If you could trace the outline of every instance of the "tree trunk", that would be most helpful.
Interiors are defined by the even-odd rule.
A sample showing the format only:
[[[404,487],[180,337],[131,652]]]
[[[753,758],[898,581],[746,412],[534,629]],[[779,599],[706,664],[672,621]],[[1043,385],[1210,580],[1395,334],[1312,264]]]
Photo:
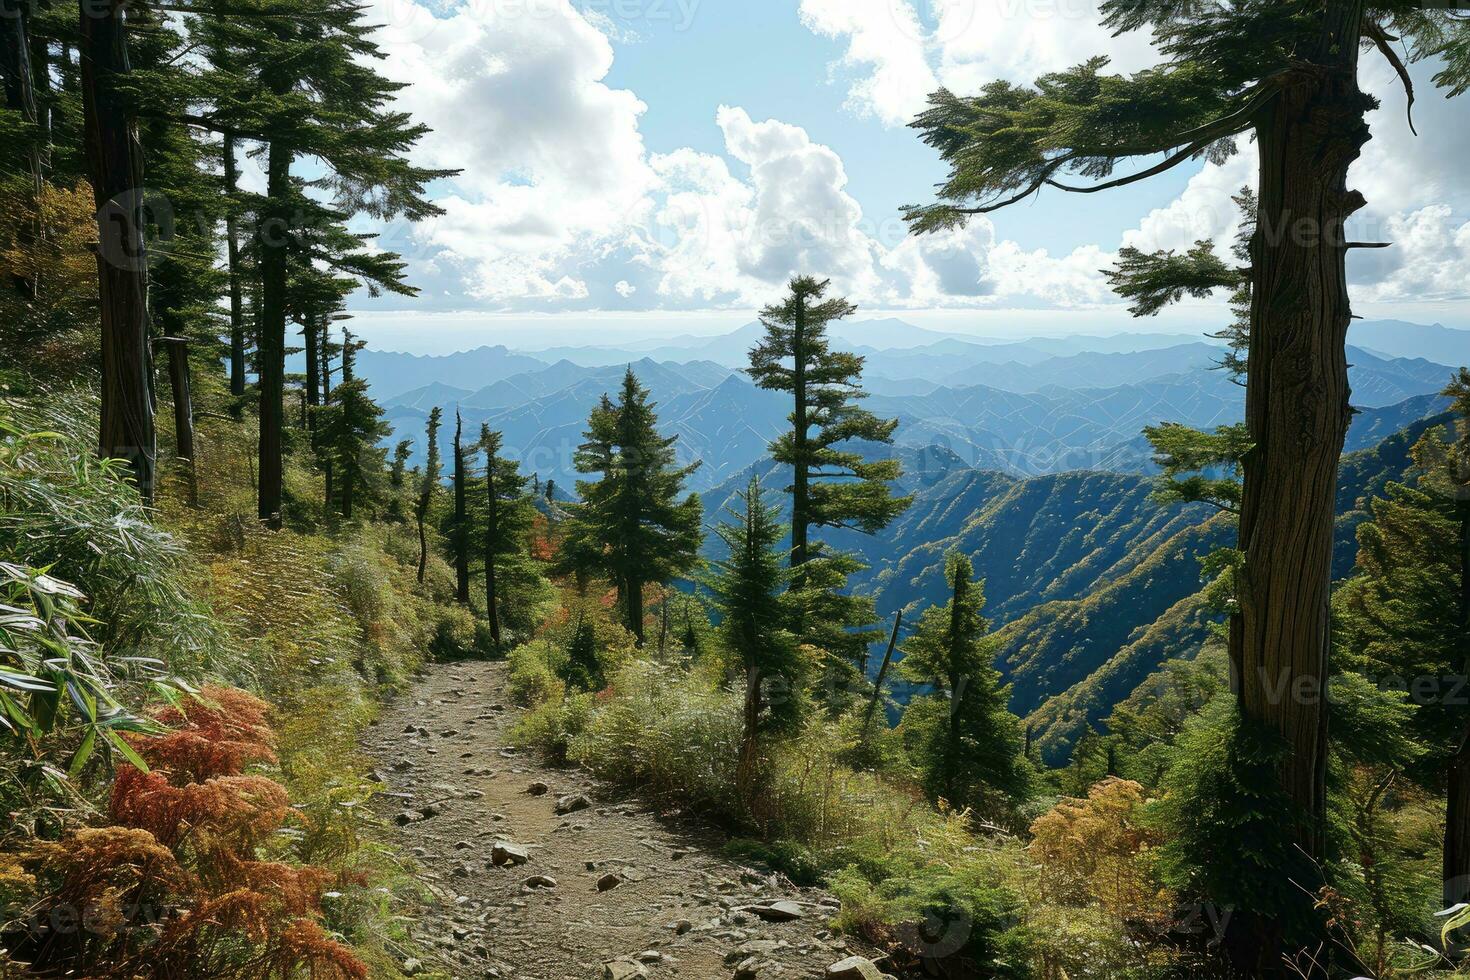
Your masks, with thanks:
[[[499,521],[497,490],[495,480],[495,458],[487,450],[486,485],[487,489],[486,538],[484,554],[487,616],[493,645],[498,653],[501,646],[501,634],[498,613],[498,597],[495,553],[493,545]]]
[[[1448,765],[1446,825],[1442,867],[1444,909],[1470,900],[1470,717],[1466,718],[1458,746]],[[1460,581],[1459,617],[1464,675],[1470,676],[1470,501],[1459,501],[1456,506],[1459,511]]]
[[[792,495],[791,550],[790,565],[796,572],[792,576],[791,587],[798,590],[805,585],[805,577],[798,568],[808,560],[808,516],[809,472],[807,456],[809,423],[806,384],[806,316],[804,296],[798,293],[796,314],[794,318],[792,346],[795,354],[793,376],[794,409],[792,418],[794,466]]]
[[[290,167],[294,153],[277,139],[269,147],[267,173],[267,212],[258,230],[261,283],[261,304],[258,324],[257,353],[260,400],[260,475],[258,515],[272,528],[279,529],[282,524],[283,487],[284,369],[288,239],[290,235]]]
[[[23,120],[39,127],[40,123],[34,87],[34,67],[31,62],[32,47],[28,30],[27,0],[0,0],[0,76],[3,80],[6,107],[20,115]],[[25,206],[29,212],[27,219],[20,227],[17,244],[28,252],[40,239],[42,226],[40,207],[43,180],[41,138],[39,133],[27,152],[29,177]],[[13,286],[24,299],[34,299],[38,294],[38,282],[17,274],[13,279]]]
[[[421,585],[425,583],[428,552],[428,546],[426,528],[426,517],[425,508],[420,508],[417,514],[417,525],[420,550],[417,572],[417,582]]]
[[[320,404],[325,406],[330,404],[333,390],[331,360],[328,346],[330,342],[330,329],[324,329],[318,332],[319,344],[318,370],[320,377]],[[336,497],[334,464],[328,455],[323,463],[324,481],[324,497],[329,506]]]
[[[308,407],[308,427],[315,437],[317,425],[311,409],[322,405],[321,392],[320,350],[319,331],[309,315],[302,324],[305,361],[305,397]]]
[[[81,84],[83,101],[86,156],[97,209],[97,259],[101,321],[102,398],[98,450],[102,457],[126,459],[144,503],[153,501],[156,472],[155,408],[152,354],[149,341],[147,291],[147,258],[141,220],[142,152],[124,100],[115,83],[130,72],[123,9],[120,0],[79,3]]]
[[[237,397],[245,395],[246,379],[245,331],[243,308],[243,289],[241,281],[238,218],[236,214],[236,197],[238,189],[238,174],[235,153],[235,139],[231,133],[226,132],[223,137],[224,184],[227,199],[225,223],[230,332],[230,393]]]
[[[195,432],[188,350],[188,342],[173,324],[164,327],[168,359],[168,369],[172,398],[177,459],[185,465],[188,500],[190,506],[197,507],[199,503],[196,458]]]
[[[1325,696],[1336,474],[1350,414],[1345,344],[1350,315],[1345,268],[1344,221],[1365,203],[1361,195],[1346,188],[1347,171],[1370,136],[1363,116],[1371,101],[1358,89],[1356,73],[1363,0],[1329,0],[1322,13],[1322,33],[1313,51],[1304,51],[1296,81],[1265,107],[1256,127],[1260,163],[1259,222],[1252,244],[1252,302],[1245,418],[1253,447],[1244,460],[1244,491],[1239,531],[1246,562],[1238,580],[1240,619],[1232,659],[1239,665],[1243,722],[1280,737],[1288,748],[1279,770],[1280,783],[1296,812],[1292,838],[1309,859],[1323,857],[1326,813],[1327,709]],[[1246,945],[1257,947],[1250,968],[1278,972],[1279,929],[1261,921],[1262,934]],[[1320,882],[1299,881],[1303,902],[1310,902]],[[1263,915],[1238,917],[1243,924],[1267,918]]]
[[[642,647],[645,641],[644,630],[644,605],[643,594],[644,582],[636,575],[632,575],[627,578],[625,586],[625,594],[626,614],[629,628],[634,634],[637,646]]]
[[[47,39],[31,36],[29,40],[30,46],[31,76],[36,108],[36,121],[41,137],[40,153],[43,173],[49,170],[53,136],[53,107],[54,98],[50,73],[51,67],[51,54]]]
[[[737,792],[747,812],[752,810],[756,795],[756,787],[759,765],[759,718],[762,707],[762,680],[758,668],[749,665],[747,672],[742,717],[742,737],[737,770]]]
[[[453,542],[456,577],[456,600],[467,606],[470,602],[470,582],[467,525],[466,477],[464,451],[462,443],[462,419],[457,412],[454,445],[454,493]]]

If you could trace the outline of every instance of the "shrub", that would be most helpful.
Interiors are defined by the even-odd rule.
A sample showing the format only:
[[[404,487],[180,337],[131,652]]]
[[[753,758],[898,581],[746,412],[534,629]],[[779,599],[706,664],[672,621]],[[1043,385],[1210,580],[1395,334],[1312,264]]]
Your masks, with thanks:
[[[1143,819],[1147,798],[1140,783],[1110,777],[1092,787],[1086,799],[1065,799],[1032,823],[1029,850],[1041,871],[1043,889],[1055,901],[1075,905],[1097,904],[1117,922],[1163,924],[1172,910],[1172,896],[1153,879],[1150,870],[1151,854],[1160,842],[1160,834]]]
[[[198,575],[177,539],[152,524],[123,468],[116,461],[98,460],[90,446],[95,437],[97,400],[89,391],[48,392],[32,404],[0,403],[0,552],[11,562],[44,569],[57,578],[76,584],[88,595],[98,643],[111,652],[166,660],[172,672],[198,677],[207,669],[225,668],[223,637],[208,608],[192,594],[189,582]]]
[[[561,652],[547,640],[534,640],[516,647],[509,653],[509,689],[512,700],[521,705],[535,707],[551,702],[559,702],[565,693],[565,683],[559,675],[564,658]]]
[[[463,658],[475,653],[476,635],[476,621],[470,610],[460,605],[439,606],[433,637],[430,644],[430,652],[435,659],[443,661]]]
[[[62,842],[36,844],[27,857],[45,891],[27,939],[33,963],[41,970],[67,970],[98,978],[130,978],[140,975],[289,979],[302,970],[325,980],[365,980],[368,971],[348,947],[321,928],[323,891],[334,875],[323,868],[260,858],[292,814],[285,787],[246,768],[275,759],[275,734],[265,722],[266,705],[247,693],[211,686],[202,695],[156,711],[156,719],[170,730],[160,737],[132,736],[133,746],[152,768],[122,770],[114,783],[109,811],[114,826],[73,831]],[[80,929],[51,928],[65,910],[84,910],[88,925]],[[178,910],[155,924],[153,914],[165,909]]]

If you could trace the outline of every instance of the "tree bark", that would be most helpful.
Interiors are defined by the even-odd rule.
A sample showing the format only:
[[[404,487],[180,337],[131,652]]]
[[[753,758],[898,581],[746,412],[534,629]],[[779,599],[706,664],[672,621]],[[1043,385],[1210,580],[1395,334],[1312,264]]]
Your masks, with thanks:
[[[453,543],[456,577],[456,600],[468,607],[470,600],[470,585],[468,543],[466,521],[467,513],[465,461],[462,440],[462,419],[457,411],[454,444],[454,526]]]
[[[487,446],[486,484],[487,490],[486,535],[484,554],[487,616],[494,649],[498,652],[501,646],[501,633],[498,612],[498,598],[496,560],[493,546],[499,522],[499,514],[497,490],[495,479],[495,458]]]
[[[97,208],[102,377],[98,455],[126,460],[144,503],[153,501],[156,473],[155,405],[152,355],[148,331],[147,258],[141,220],[142,152],[124,100],[115,83],[130,72],[123,7],[121,0],[84,0],[79,6],[81,84],[83,101],[86,156]]]
[[[1323,857],[1326,819],[1327,715],[1326,697],[1334,499],[1338,463],[1351,414],[1345,345],[1350,313],[1346,279],[1344,222],[1365,200],[1346,186],[1348,169],[1370,137],[1364,115],[1372,103],[1358,88],[1356,75],[1363,0],[1330,0],[1322,10],[1320,36],[1300,57],[1295,80],[1264,109],[1255,127],[1260,161],[1259,222],[1251,244],[1252,296],[1246,422],[1253,447],[1244,460],[1244,485],[1239,534],[1246,561],[1238,579],[1239,629],[1232,629],[1232,660],[1239,665],[1242,722],[1280,737],[1287,749],[1279,769],[1280,784],[1295,810],[1294,843],[1313,861]],[[1253,963],[1236,965],[1269,973],[1279,971],[1279,927],[1259,921]],[[1298,882],[1307,903],[1321,882]],[[1265,915],[1239,917],[1244,924]]]
[[[235,211],[238,186],[238,174],[235,156],[235,138],[227,131],[223,136],[224,181],[226,197],[226,214],[225,221],[230,331],[230,391],[233,396],[239,397],[245,395],[246,379],[245,331],[243,308],[243,289],[241,280],[238,218]]]
[[[177,460],[184,463],[189,506],[197,507],[199,502],[196,457],[195,431],[188,349],[188,340],[171,324],[165,327],[165,335],[173,410]]]
[[[1442,866],[1444,909],[1470,900],[1470,717],[1467,717],[1455,752],[1448,764],[1446,824]],[[1459,621],[1464,675],[1470,676],[1470,501],[1457,501],[1459,517],[1460,578]]]
[[[290,233],[290,167],[294,152],[280,141],[271,141],[268,153],[267,176],[267,207],[258,231],[261,281],[261,304],[258,324],[257,353],[260,396],[259,403],[260,447],[258,515],[271,529],[282,527],[283,486],[284,370],[288,240]]]
[[[3,84],[6,107],[17,113],[27,122],[40,128],[40,121],[34,87],[34,67],[31,62],[32,47],[29,36],[26,0],[0,0],[0,74]],[[42,161],[42,138],[38,138],[31,143],[27,153],[29,177],[26,206],[29,212],[26,221],[20,226],[17,244],[27,251],[40,240],[42,227],[40,208],[43,178]],[[13,279],[13,286],[24,299],[35,299],[39,291],[38,282],[18,274]]]

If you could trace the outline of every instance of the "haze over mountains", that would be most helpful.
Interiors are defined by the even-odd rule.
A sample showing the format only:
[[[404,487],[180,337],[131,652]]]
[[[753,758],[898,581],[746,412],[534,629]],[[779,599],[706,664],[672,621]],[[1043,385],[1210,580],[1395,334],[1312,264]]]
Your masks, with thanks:
[[[838,324],[833,341],[864,355],[870,409],[901,421],[895,441],[903,448],[943,447],[971,466],[1025,476],[1083,469],[1134,473],[1150,469],[1150,452],[1139,434],[1145,426],[1168,420],[1207,428],[1236,421],[1243,411],[1243,391],[1221,371],[1211,369],[1222,353],[1218,341],[1165,334],[1063,337],[989,343],[977,338],[927,331],[893,319]],[[364,350],[356,368],[372,385],[399,437],[417,437],[432,406],[460,412],[472,432],[484,420],[503,432],[506,445],[530,469],[570,490],[576,478],[572,461],[589,409],[604,392],[613,391],[629,364],[652,391],[666,430],[679,435],[682,459],[702,463],[691,484],[705,490],[756,461],[784,424],[788,408],[776,394],[757,389],[740,371],[762,328],[753,323],[723,336],[632,343],[615,348],[555,348],[530,352],[491,346],[442,357]],[[1470,331],[1371,321],[1352,328],[1367,346],[1350,348],[1355,405],[1369,410],[1404,405],[1394,417],[1403,424],[1436,409],[1433,398],[1458,360],[1437,361],[1398,352],[1441,352],[1470,361]]]

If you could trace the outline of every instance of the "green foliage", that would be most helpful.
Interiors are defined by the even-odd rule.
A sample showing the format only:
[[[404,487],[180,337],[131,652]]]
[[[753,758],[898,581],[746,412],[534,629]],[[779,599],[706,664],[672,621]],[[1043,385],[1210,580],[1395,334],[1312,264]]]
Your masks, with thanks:
[[[1166,883],[1184,896],[1206,896],[1220,907],[1255,910],[1262,914],[1278,914],[1276,910],[1297,910],[1296,917],[1281,922],[1290,942],[1320,934],[1321,924],[1302,915],[1302,895],[1317,895],[1323,875],[1294,844],[1292,834],[1299,818],[1277,779],[1277,764],[1288,748],[1279,736],[1261,730],[1240,717],[1233,698],[1218,695],[1199,716],[1189,719],[1178,739],[1175,754],[1161,784],[1163,793],[1156,810],[1165,841],[1159,850],[1160,872]]]
[[[17,564],[46,569],[53,577],[83,587],[90,601],[89,614],[96,624],[93,638],[107,650],[133,657],[167,659],[170,672],[195,677],[208,668],[231,669],[219,628],[190,590],[190,579],[197,573],[180,542],[150,521],[122,465],[94,458],[87,432],[95,426],[96,398],[81,390],[47,393],[24,404],[0,404],[0,552]]]
[[[985,601],[983,583],[975,581],[973,567],[966,556],[955,552],[947,558],[946,571],[952,594],[945,606],[925,609],[914,636],[904,644],[899,670],[906,679],[928,686],[934,693],[913,698],[905,710],[902,728],[928,794],[957,808],[973,808],[986,814],[1005,807],[1005,798],[1024,796],[1029,782],[1026,763],[1022,760],[1023,736],[1021,722],[1008,711],[1009,689],[1002,686],[994,665],[996,646],[982,613]]]
[[[580,575],[604,573],[617,587],[626,625],[641,645],[644,634],[644,587],[649,583],[665,583],[695,567],[702,536],[699,496],[690,494],[679,500],[686,479],[698,464],[679,466],[675,460],[675,438],[658,435],[655,407],[630,367],[626,374],[616,407],[605,398],[589,418],[588,442],[578,451],[578,472],[600,476],[596,481],[578,481],[578,489],[582,502],[573,512],[565,548]]]
[[[342,366],[343,380],[332,389],[331,403],[315,409],[319,444],[332,468],[338,505],[343,516],[351,520],[356,507],[371,506],[382,496],[386,450],[379,445],[392,429],[382,419],[383,411],[369,395],[367,382],[352,375],[355,347],[350,332],[344,340]]]
[[[126,733],[158,733],[160,729],[126,704],[130,694],[137,697],[136,675],[153,676],[152,690],[175,698],[190,690],[186,684],[181,689],[163,684],[162,663],[123,656],[108,657],[84,632],[89,621],[79,608],[86,597],[73,586],[34,569],[0,561],[0,721],[0,727],[13,738],[17,756],[0,765],[0,796],[16,810],[29,808],[20,801],[40,788],[60,793],[66,780],[80,775],[94,755],[148,768],[122,735]],[[122,681],[128,673],[135,675],[133,689],[125,693]]]
[[[801,724],[809,664],[788,629],[792,617],[783,592],[789,576],[777,548],[787,529],[777,523],[778,508],[765,505],[759,479],[753,475],[746,491],[740,494],[741,510],[728,510],[735,522],[723,522],[715,530],[729,549],[729,558],[719,562],[706,583],[720,617],[720,636],[738,669],[732,672],[745,692],[744,735],[748,752],[755,753],[758,733],[789,732]]]
[[[1221,426],[1209,434],[1174,422],[1144,428],[1144,433],[1153,448],[1155,464],[1164,470],[1154,497],[1161,504],[1204,502],[1233,515],[1239,512],[1241,496],[1241,464],[1251,445],[1244,424]]]

